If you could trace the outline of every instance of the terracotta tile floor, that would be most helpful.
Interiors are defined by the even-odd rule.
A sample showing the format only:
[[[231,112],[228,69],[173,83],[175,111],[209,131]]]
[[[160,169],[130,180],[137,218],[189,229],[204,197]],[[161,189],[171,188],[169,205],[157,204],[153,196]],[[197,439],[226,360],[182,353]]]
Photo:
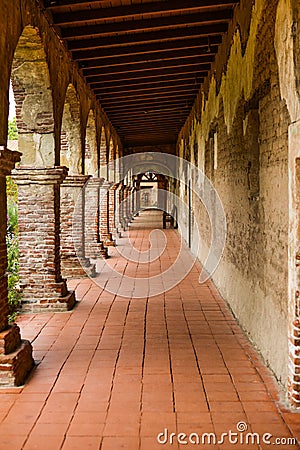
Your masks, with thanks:
[[[117,251],[127,245],[124,238],[119,240],[119,246],[113,249],[109,264],[124,275],[121,284],[116,277],[111,279],[103,266],[98,281],[106,282],[110,289],[119,289],[119,295],[108,292],[89,279],[73,280],[69,285],[76,290],[78,304],[72,312],[21,316],[18,321],[24,337],[32,341],[37,365],[25,388],[4,389],[0,390],[0,450],[59,450],[115,450],[120,449],[143,450],[191,448],[212,449],[261,449],[270,448],[267,442],[244,444],[241,438],[250,432],[256,432],[261,440],[264,433],[272,434],[271,449],[276,438],[300,438],[300,415],[284,408],[279,400],[279,393],[272,378],[211,283],[198,285],[200,266],[196,263],[185,279],[171,290],[149,298],[131,298],[123,295],[136,293],[134,284],[124,276],[153,276],[171,266],[178,251],[180,240],[176,231],[166,229],[168,244],[162,255],[152,263],[132,262],[117,256]],[[135,220],[130,232],[131,240],[137,249],[147,250],[150,229],[158,217],[153,213],[148,218],[144,215]],[[221,442],[221,434],[229,431],[236,432],[238,423],[247,427],[246,433],[241,429],[237,435],[240,441],[234,444],[235,434]],[[197,437],[201,438],[204,433],[215,433],[219,444],[209,444],[207,435],[204,444],[197,444]],[[159,443],[156,436],[168,429],[168,444]],[[185,433],[192,442],[178,444],[178,433]],[[276,448],[297,449],[299,444],[287,445],[283,440]],[[188,251],[184,248],[185,257],[190,257]],[[164,442],[165,434],[159,438]]]

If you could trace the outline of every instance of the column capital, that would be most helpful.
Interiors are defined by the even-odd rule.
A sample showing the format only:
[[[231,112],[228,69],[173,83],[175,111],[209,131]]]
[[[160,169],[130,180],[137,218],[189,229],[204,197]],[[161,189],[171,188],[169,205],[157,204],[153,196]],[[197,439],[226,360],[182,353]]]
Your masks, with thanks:
[[[85,175],[78,174],[74,175],[67,175],[65,179],[63,180],[63,184],[64,186],[81,187],[81,188],[88,182],[91,177],[90,175]]]
[[[92,177],[88,180],[87,187],[87,188],[91,187],[95,188],[96,186],[97,188],[102,186],[105,180],[105,178],[96,177]]]
[[[68,172],[68,168],[64,166],[56,166],[52,168],[42,167],[20,166],[12,171],[12,175],[13,179],[17,185],[29,185],[33,184],[46,185],[53,185],[62,183],[66,177]]]
[[[102,188],[108,191],[112,186],[115,183],[106,180],[106,182],[105,180],[101,186],[101,188]]]
[[[16,151],[12,151],[3,146],[0,146],[0,177],[4,177],[8,175],[10,175],[11,172],[14,168],[16,163],[20,161],[21,157],[21,153]]]
[[[120,183],[114,183],[111,187],[110,189],[113,190],[117,190],[119,187]]]

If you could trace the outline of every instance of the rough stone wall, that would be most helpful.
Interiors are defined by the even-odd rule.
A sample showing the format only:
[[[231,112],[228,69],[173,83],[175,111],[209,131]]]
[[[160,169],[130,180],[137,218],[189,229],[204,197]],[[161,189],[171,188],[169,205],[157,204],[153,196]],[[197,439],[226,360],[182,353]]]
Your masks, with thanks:
[[[177,154],[197,164],[213,182],[221,198],[227,219],[227,236],[226,247],[220,265],[213,277],[222,296],[228,301],[236,316],[280,381],[287,385],[289,363],[288,356],[288,228],[289,216],[288,193],[288,128],[291,120],[286,103],[281,94],[278,60],[275,50],[275,32],[277,1],[256,0],[250,20],[245,16],[250,13],[243,0],[236,10],[232,28],[222,46],[222,54],[230,55],[223,66],[218,58],[215,67],[215,73],[199,95],[196,104],[179,137]],[[200,207],[194,198],[193,209],[201,230],[201,250],[199,257],[204,262],[210,243],[210,223],[204,207]],[[182,199],[187,202],[186,186],[182,185],[179,192]],[[181,216],[185,236],[187,225]]]

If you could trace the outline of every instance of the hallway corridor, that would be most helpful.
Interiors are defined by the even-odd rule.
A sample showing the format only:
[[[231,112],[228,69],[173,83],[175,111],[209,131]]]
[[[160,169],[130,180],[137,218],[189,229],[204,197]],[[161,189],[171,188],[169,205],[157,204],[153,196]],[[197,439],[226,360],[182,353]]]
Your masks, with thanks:
[[[24,338],[32,341],[37,365],[30,379],[24,388],[1,389],[0,420],[0,450],[116,450],[120,449],[145,450],[190,448],[213,449],[263,449],[271,447],[262,441],[263,433],[270,433],[270,444],[274,443],[276,438],[300,437],[299,414],[285,411],[271,375],[241,330],[210,281],[199,286],[200,264],[196,262],[184,280],[168,291],[149,298],[130,297],[130,290],[135,286],[119,284],[119,292],[126,292],[128,296],[115,295],[101,288],[97,283],[106,279],[105,267],[96,279],[73,280],[68,286],[76,291],[78,305],[71,312],[21,315],[18,320]],[[162,254],[154,262],[129,261],[117,254],[128,244],[126,233],[136,249],[144,251],[148,249],[149,224],[162,228],[161,214],[153,211],[136,217],[123,237],[118,240],[118,246],[110,248],[111,256],[106,262],[125,277],[151,277],[164,271],[173,264],[180,247],[180,237],[176,230],[166,229],[167,246]],[[239,439],[252,431],[259,434],[261,443],[230,444],[227,436],[221,444],[220,435],[230,431],[237,433],[237,423],[239,427]],[[205,433],[215,433],[220,444],[213,445],[213,434],[201,445],[201,436]],[[297,449],[299,444],[290,445],[284,440],[276,448]],[[153,234],[153,248],[157,247],[161,232]],[[161,444],[156,437],[168,429],[168,443],[163,444],[165,436],[160,436]],[[187,443],[178,444],[177,433],[186,433],[186,437],[178,437]],[[189,250],[184,247],[183,253],[190,258]],[[200,439],[200,444],[196,444],[196,433]]]

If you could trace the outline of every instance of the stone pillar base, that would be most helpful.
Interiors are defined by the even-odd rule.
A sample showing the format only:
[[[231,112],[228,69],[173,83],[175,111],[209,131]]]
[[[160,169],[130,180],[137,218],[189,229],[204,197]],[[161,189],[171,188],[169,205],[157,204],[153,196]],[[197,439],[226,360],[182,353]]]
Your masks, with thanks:
[[[18,185],[19,206],[19,237],[20,267],[19,271],[20,279],[20,288],[22,292],[22,307],[24,311],[36,312],[50,309],[63,311],[70,309],[70,305],[74,306],[75,300],[71,300],[75,294],[68,292],[65,279],[61,278],[59,248],[59,211],[60,185],[67,175],[67,169],[63,167],[45,168],[19,167],[13,171],[13,178]]]
[[[103,241],[104,246],[115,246],[115,241],[114,241],[112,233],[107,233],[109,234],[103,235],[101,236]]]
[[[32,347],[29,341],[21,340],[19,327],[15,324],[0,333],[0,386],[4,386],[8,387],[13,386],[19,386],[23,384],[34,365],[34,361],[32,357]]]
[[[85,215],[84,198],[84,188],[90,177],[85,175],[68,175],[65,179],[61,186],[61,237],[60,241],[61,245],[61,273],[64,278],[79,278],[96,275],[95,265],[91,264],[85,254],[84,235],[83,223]]]
[[[89,259],[86,259],[82,264],[78,261],[75,265],[73,261],[71,261],[65,260],[64,263],[62,271],[64,277],[68,278],[66,279],[73,278],[77,278],[92,277],[96,276],[95,264],[91,263]]]
[[[106,246],[105,247],[103,243],[102,245],[102,249],[100,251],[101,257],[105,259],[109,258],[108,249]]]
[[[110,232],[109,223],[109,190],[112,184],[111,182],[106,181],[101,185],[100,192],[100,229],[99,227],[101,241],[103,242],[104,246],[115,246],[115,243],[113,239],[112,233]]]
[[[96,259],[101,257],[107,255],[107,249],[104,248],[104,244],[100,239],[99,225],[100,215],[100,207],[99,203],[100,197],[100,188],[104,182],[104,178],[93,177],[88,180],[85,189],[85,227],[84,231],[85,247],[85,256],[89,258]]]
[[[50,311],[55,312],[65,312],[71,310],[74,306],[76,302],[75,291],[68,291],[65,296],[52,298],[51,297],[37,300],[36,303],[32,300],[29,301],[23,300],[22,305],[22,312],[33,313],[46,312]]]

